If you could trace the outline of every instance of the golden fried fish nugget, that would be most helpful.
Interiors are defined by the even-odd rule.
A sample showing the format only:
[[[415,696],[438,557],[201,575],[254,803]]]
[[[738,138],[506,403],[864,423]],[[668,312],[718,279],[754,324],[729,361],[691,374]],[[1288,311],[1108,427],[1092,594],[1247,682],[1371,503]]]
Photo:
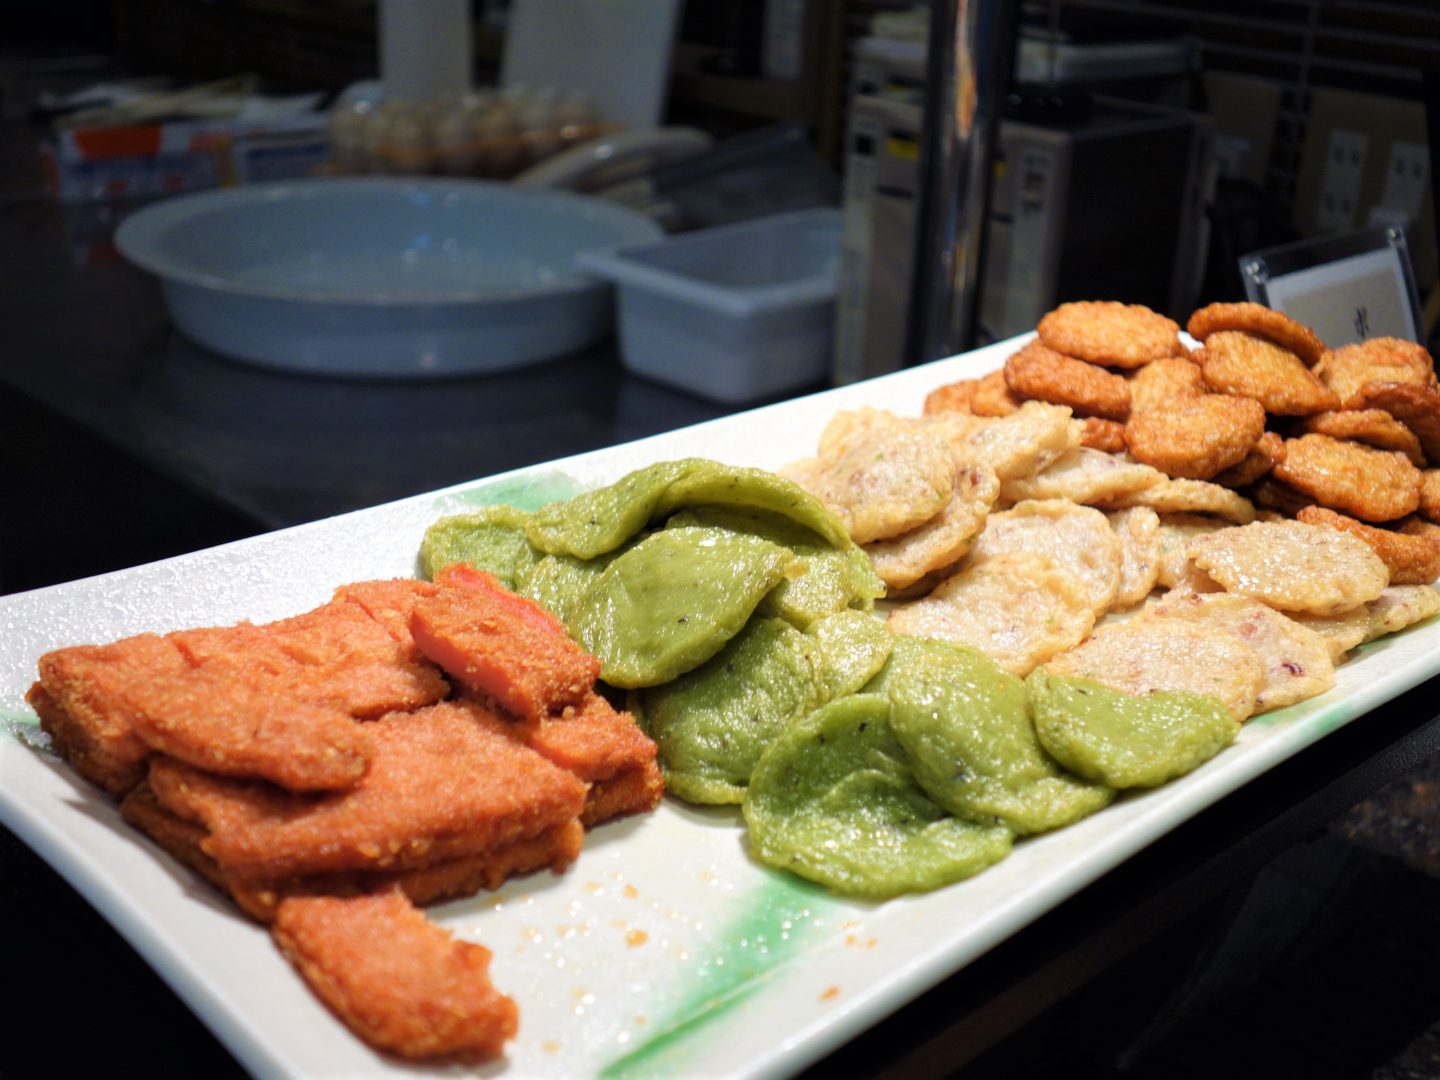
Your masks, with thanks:
[[[890,589],[903,589],[929,574],[958,562],[970,548],[974,539],[985,526],[987,516],[998,495],[1000,484],[993,471],[983,466],[971,466],[959,471],[950,501],[934,518],[911,531],[894,538],[864,545],[875,571]]]
[[[973,413],[972,403],[980,383],[980,379],[967,379],[943,385],[929,392],[924,401],[923,412],[926,416],[947,412]]]
[[[1309,434],[1286,441],[1286,459],[1275,467],[1273,476],[1327,507],[1370,522],[1392,521],[1413,512],[1419,506],[1421,473],[1402,453],[1378,450],[1358,443],[1334,439],[1326,435]]]
[[[1258,442],[1265,430],[1265,411],[1259,403],[1249,398],[1214,394],[1181,399],[1136,413],[1127,421],[1125,436],[1130,453],[1135,459],[1158,469],[1173,478],[1207,480],[1223,470],[1239,463]]]
[[[1008,359],[1003,369],[1005,381],[1016,397],[1069,406],[1077,414],[1122,421],[1128,416],[1130,408],[1129,387],[1125,379],[1091,364],[1058,353],[1039,342],[1032,342]]]
[[[1106,514],[1107,519],[1121,544],[1122,556],[1120,585],[1113,605],[1113,609],[1127,609],[1145,599],[1156,585],[1162,562],[1162,542],[1159,516],[1148,507],[1137,507]]]
[[[1357,407],[1378,408],[1387,411],[1406,426],[1416,435],[1427,460],[1440,462],[1440,391],[1432,385],[1420,385],[1397,383],[1368,383],[1357,397]]]
[[[1429,585],[1393,585],[1366,606],[1369,624],[1364,641],[1369,641],[1401,630],[1433,616],[1440,608],[1440,591]]]
[[[1194,312],[1188,321],[1187,330],[1192,337],[1207,344],[1210,337],[1217,332],[1236,331],[1249,333],[1274,342],[1298,356],[1306,365],[1315,366],[1325,350],[1324,344],[1311,329],[1282,313],[1253,302],[1211,304]]]
[[[788,465],[781,473],[812,493],[842,522],[858,544],[907,533],[934,517],[950,499],[957,464],[948,440],[916,423],[912,426],[857,426],[827,443],[820,457]]]
[[[1046,555],[1012,554],[969,567],[946,579],[926,598],[894,608],[887,623],[893,632],[966,644],[983,651],[1008,672],[1023,677],[1038,664],[1081,641],[1092,628],[1096,617],[1094,607],[1078,582]]]
[[[1335,614],[1375,599],[1390,582],[1386,564],[1363,541],[1343,531],[1296,521],[1270,523],[1258,522],[1191,538],[1186,551],[1196,565],[1230,592],[1250,596],[1280,610]]]
[[[1425,469],[1422,474],[1420,497],[1420,502],[1418,508],[1420,515],[1432,522],[1440,523],[1440,468]]]
[[[1193,624],[1181,619],[1154,619],[1143,616],[1103,627],[1084,643],[1045,664],[1050,674],[1087,679],[1142,697],[1153,692],[1186,692],[1212,696],[1223,702],[1238,723],[1251,716],[1265,677],[1265,666],[1258,652],[1234,635],[1211,626]]]
[[[1192,593],[1181,595],[1169,594],[1146,612],[1146,618],[1177,618],[1227,631],[1258,652],[1264,668],[1263,680],[1254,705],[1256,715],[1305,700],[1331,689],[1336,676],[1329,646],[1319,634],[1258,601],[1225,593]]]
[[[1081,446],[1115,454],[1125,452],[1124,425],[1117,421],[1092,416],[1084,418],[1081,439]]]
[[[1308,416],[1301,421],[1300,428],[1305,433],[1320,434],[1339,439],[1351,439],[1379,449],[1402,452],[1419,468],[1424,468],[1426,463],[1419,439],[1411,430],[1382,409],[1355,409],[1339,411],[1327,411]]]
[[[1367,383],[1389,383],[1434,387],[1436,382],[1433,363],[1429,354],[1422,346],[1396,338],[1382,337],[1368,340],[1325,352],[1316,366],[1316,374],[1337,394],[1345,408],[1370,407],[1358,399]]]
[[[970,399],[970,411],[977,416],[1000,418],[1011,415],[1021,407],[1021,400],[1012,394],[1004,377],[1003,370],[995,370],[980,379]]]
[[[1239,463],[1218,473],[1213,479],[1215,483],[1228,488],[1241,488],[1256,482],[1271,472],[1276,464],[1285,459],[1285,441],[1277,432],[1266,431],[1255,445]]]
[[[1019,553],[1044,555],[1050,559],[1082,587],[1097,617],[1112,605],[1120,587],[1123,547],[1102,512],[1063,500],[1023,501],[1010,510],[990,515],[984,530],[972,545],[967,565],[977,565],[988,560]]]
[[[1065,499],[1082,504],[1109,504],[1167,479],[1157,470],[1123,457],[1084,447],[1077,447],[1066,452],[1045,468],[1027,477],[1006,481],[1001,488],[1001,501],[1010,504],[1033,499]]]
[[[1217,392],[1256,399],[1266,412],[1279,415],[1303,416],[1340,407],[1339,397],[1307,367],[1296,354],[1263,338],[1238,331],[1218,331],[1207,337],[1200,361],[1205,385]]]
[[[1122,368],[1135,368],[1152,360],[1182,354],[1178,323],[1143,306],[1109,301],[1082,301],[1062,304],[1042,318],[1037,327],[1039,338],[1047,347],[1065,355],[1093,363]]]
[[[1440,576],[1440,540],[1366,525],[1352,518],[1318,506],[1303,508],[1297,515],[1297,519],[1308,524],[1331,527],[1354,535],[1369,545],[1389,569],[1389,580],[1392,585],[1428,584]]]
[[[1132,372],[1128,379],[1131,395],[1131,413],[1168,404],[1181,398],[1198,396],[1206,393],[1202,371],[1198,362],[1187,357],[1167,357],[1152,362]]]
[[[1257,506],[1263,507],[1268,512],[1286,518],[1293,518],[1303,507],[1315,505],[1315,500],[1306,494],[1275,478],[1273,473],[1264,477],[1249,489],[1249,496]]]

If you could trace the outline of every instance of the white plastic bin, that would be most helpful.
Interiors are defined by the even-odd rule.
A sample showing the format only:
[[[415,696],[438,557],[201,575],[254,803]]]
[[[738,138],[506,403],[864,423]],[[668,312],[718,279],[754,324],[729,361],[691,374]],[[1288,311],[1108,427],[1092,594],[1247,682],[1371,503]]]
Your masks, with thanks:
[[[581,252],[578,265],[617,286],[618,326],[622,364],[636,373],[719,402],[734,403],[757,399],[823,379],[830,370],[835,301],[838,285],[842,225],[840,210],[826,208],[791,212],[606,251]]]

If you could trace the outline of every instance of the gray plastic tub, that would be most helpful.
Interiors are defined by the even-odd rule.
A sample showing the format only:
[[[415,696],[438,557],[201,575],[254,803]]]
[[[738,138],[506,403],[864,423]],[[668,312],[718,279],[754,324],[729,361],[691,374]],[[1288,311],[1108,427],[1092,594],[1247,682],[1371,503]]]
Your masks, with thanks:
[[[734,403],[767,396],[824,379],[830,370],[841,239],[841,212],[829,208],[791,212],[606,251],[581,252],[576,261],[583,269],[616,284],[622,364],[636,373],[719,402]]]

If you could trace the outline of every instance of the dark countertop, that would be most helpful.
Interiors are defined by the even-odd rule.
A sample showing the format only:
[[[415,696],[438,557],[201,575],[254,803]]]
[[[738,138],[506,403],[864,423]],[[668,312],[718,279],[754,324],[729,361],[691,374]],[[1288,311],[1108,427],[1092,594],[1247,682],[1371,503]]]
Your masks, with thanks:
[[[119,261],[103,239],[117,216],[110,208],[63,209],[20,197],[0,205],[0,472],[0,592],[47,584],[329,515],[708,419],[728,411],[625,375],[608,348],[511,374],[436,382],[341,382],[271,373],[214,357],[171,332],[155,283]],[[1062,1066],[1081,1075],[1150,1075],[1135,1048],[1158,1045],[1173,1056],[1181,1021],[1208,1006],[1192,992],[1225,941],[1265,936],[1246,915],[1260,899],[1310,897],[1319,909],[1341,897],[1327,869],[1337,856],[1314,837],[1341,836],[1352,859],[1351,835],[1327,831],[1329,821],[1398,777],[1403,791],[1396,804],[1371,801],[1366,823],[1389,820],[1391,806],[1422,801],[1403,778],[1440,750],[1440,721],[1432,685],[1333,735],[1176,831],[814,1070],[816,1075],[948,1075],[986,1046],[1000,1044],[966,1070],[966,1076],[1046,1075]],[[209,1076],[240,1072],[226,1052],[122,940],[49,868],[0,828],[0,911],[5,929],[11,1005],[0,1053],[0,1076],[90,1072],[126,1061]],[[1400,947],[1366,985],[1376,1010],[1407,977]],[[1125,998],[1126,1006],[1076,1011],[1074,989],[1088,985]],[[1366,1060],[1390,1060],[1415,1018],[1405,1017]],[[1249,1076],[1245,1061],[1209,1043],[1209,1063]],[[1427,870],[1394,881],[1400,895],[1434,880]],[[1382,908],[1363,892],[1350,903],[1413,919],[1413,908]],[[1277,1012],[1292,1033],[1308,1031],[1307,1018],[1294,1010]],[[1039,1045],[1063,1045],[1062,1063],[1034,1052]],[[1356,975],[1352,968],[1317,974],[1341,984]],[[1409,955],[1429,964],[1432,952],[1411,948]]]

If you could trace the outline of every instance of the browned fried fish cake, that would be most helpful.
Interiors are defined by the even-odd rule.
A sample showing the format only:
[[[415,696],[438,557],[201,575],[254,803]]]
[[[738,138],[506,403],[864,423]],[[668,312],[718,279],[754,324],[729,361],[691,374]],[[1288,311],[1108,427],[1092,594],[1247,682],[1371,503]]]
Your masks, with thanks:
[[[1286,459],[1274,468],[1273,476],[1312,498],[1321,505],[1369,522],[1392,521],[1413,512],[1419,505],[1421,474],[1403,453],[1379,450],[1353,442],[1334,439],[1326,435],[1310,434],[1286,441]]]
[[[1436,382],[1432,359],[1424,347],[1396,338],[1383,337],[1370,339],[1325,352],[1316,367],[1316,374],[1335,391],[1345,408],[1385,407],[1367,402],[1364,390],[1367,383],[1388,383],[1434,387]]]
[[[1178,336],[1179,327],[1174,321],[1144,306],[1110,301],[1081,301],[1062,304],[1042,318],[1037,327],[1040,340],[1048,347],[1067,356],[1097,364],[1125,368],[1135,368],[1158,358],[1180,355],[1183,349]]]
[[[491,714],[477,703],[463,700],[438,704],[413,713],[395,713],[368,724],[373,739],[370,768],[360,782],[348,791],[318,796],[295,795],[260,783],[224,779],[164,757],[152,760],[148,781],[161,805],[175,815],[205,825],[209,834],[202,846],[227,874],[271,880],[350,870],[404,870],[502,847],[579,817],[586,800],[587,784],[483,720]]]
[[[1080,445],[1109,453],[1123,453],[1126,448],[1124,437],[1124,424],[1117,421],[1092,416],[1083,418],[1083,427]]]
[[[1148,409],[1132,416],[1126,425],[1125,437],[1131,456],[1175,478],[1207,480],[1223,470],[1239,463],[1259,441],[1265,430],[1264,408],[1253,399],[1219,394],[1207,394]]]
[[[1387,411],[1415,434],[1428,461],[1440,463],[1440,392],[1435,386],[1401,383],[1367,383],[1356,397],[1357,407],[1376,408]]]
[[[1009,416],[1019,410],[1022,404],[1021,400],[1012,394],[1005,380],[1003,370],[995,370],[979,380],[971,400],[971,412],[978,416],[996,418]]]
[[[1255,445],[1239,463],[1218,473],[1213,479],[1215,483],[1232,488],[1244,487],[1254,483],[1271,472],[1276,464],[1285,459],[1285,441],[1277,432],[1266,431]]]
[[[1328,411],[1305,417],[1300,423],[1301,431],[1361,442],[1379,449],[1403,452],[1418,468],[1425,468],[1426,461],[1419,440],[1411,430],[1382,409],[1357,409],[1340,411]]]
[[[1422,476],[1419,507],[1418,511],[1421,516],[1431,522],[1440,523],[1440,468],[1423,470]]]
[[[1287,518],[1293,518],[1298,511],[1306,506],[1315,505],[1315,500],[1307,494],[1277,479],[1273,472],[1252,485],[1248,493],[1250,497],[1256,505]]]
[[[1324,344],[1311,329],[1282,313],[1252,302],[1210,304],[1194,312],[1187,323],[1187,331],[1193,338],[1207,343],[1212,334],[1228,331],[1245,332],[1272,341],[1295,354],[1307,365],[1316,365],[1325,350]]]
[[[1428,584],[1440,577],[1440,540],[1431,537],[1408,534],[1366,525],[1348,516],[1317,506],[1300,509],[1296,519],[1309,524],[1326,526],[1344,531],[1358,537],[1371,547],[1389,569],[1391,585],[1409,585]]]
[[[499,1055],[518,1029],[518,1008],[513,1000],[495,989],[489,977],[490,950],[454,937],[415,909],[399,888],[379,893],[352,897],[294,897],[280,903],[272,929],[274,939],[311,988],[342,1022],[371,1046],[411,1059],[452,1058],[484,1060]]]
[[[1008,359],[1003,370],[1006,383],[1017,397],[1068,406],[1075,414],[1123,421],[1129,413],[1129,387],[1125,379],[1094,365],[1062,355],[1038,342],[1032,342]]]
[[[1207,393],[1201,368],[1198,362],[1187,357],[1166,357],[1149,363],[1135,370],[1129,377],[1132,413],[1160,405],[1167,405],[1180,398],[1198,396]]]
[[[1208,388],[1222,393],[1252,398],[1260,402],[1267,413],[1290,416],[1303,416],[1339,407],[1339,397],[1305,365],[1297,354],[1264,338],[1240,331],[1215,331],[1206,339],[1200,362],[1204,380]]]

